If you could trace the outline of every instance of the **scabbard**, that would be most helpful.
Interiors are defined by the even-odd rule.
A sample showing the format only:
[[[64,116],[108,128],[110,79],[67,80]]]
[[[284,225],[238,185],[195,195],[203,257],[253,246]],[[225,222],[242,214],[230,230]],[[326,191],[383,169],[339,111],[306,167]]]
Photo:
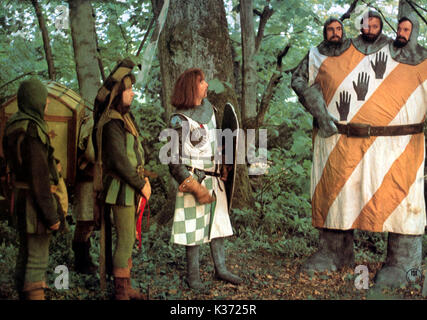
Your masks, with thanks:
[[[101,290],[104,291],[106,290],[106,271],[105,246],[106,243],[105,238],[106,238],[105,231],[105,221],[103,211],[104,213],[103,207],[99,209],[101,214],[100,215],[100,246],[99,263],[100,285]]]
[[[212,203],[209,204],[210,208],[210,219],[209,230],[209,234],[208,236],[210,240],[211,238],[211,234],[214,218],[217,201],[217,199],[215,191],[213,189],[212,193],[212,197],[216,198],[215,199]]]

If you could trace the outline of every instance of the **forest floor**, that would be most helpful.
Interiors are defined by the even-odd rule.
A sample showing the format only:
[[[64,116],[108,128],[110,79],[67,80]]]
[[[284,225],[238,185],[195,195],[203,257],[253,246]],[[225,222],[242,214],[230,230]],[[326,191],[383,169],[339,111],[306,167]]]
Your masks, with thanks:
[[[135,248],[133,253],[134,267],[132,271],[132,284],[143,292],[148,293],[151,300],[374,300],[393,299],[414,300],[425,299],[422,295],[422,282],[424,277],[420,277],[416,283],[407,288],[379,292],[372,289],[374,276],[381,266],[381,261],[362,261],[356,253],[356,265],[367,265],[369,272],[369,290],[357,289],[355,285],[356,274],[354,269],[346,268],[337,272],[309,273],[299,271],[306,256],[294,259],[284,258],[262,249],[253,249],[241,241],[233,241],[233,236],[227,244],[227,265],[229,270],[243,278],[244,282],[238,286],[226,283],[214,278],[214,268],[208,244],[201,246],[200,272],[202,280],[206,287],[204,292],[190,290],[185,282],[186,274],[185,251],[179,246],[160,249],[155,248],[150,251],[151,258],[147,254],[147,250],[139,251]],[[54,288],[55,279],[58,275],[48,270],[47,279],[49,287],[46,291],[46,297],[50,300],[112,300],[113,282],[109,282],[106,292],[101,292],[99,288],[99,276],[83,275],[76,274],[73,270],[72,250],[64,256],[55,255],[50,261],[49,270],[55,270],[54,265],[64,261],[64,265],[70,263],[69,290],[58,290]],[[15,240],[12,245],[8,246],[0,244],[0,300],[16,300],[18,297],[13,285],[14,263],[18,249]],[[97,256],[97,248],[92,248],[92,256]],[[57,247],[62,254],[68,250]],[[7,237],[13,237],[10,232]]]
[[[158,287],[151,286],[150,295],[157,296],[162,293],[172,296],[176,295],[178,290],[182,291],[179,299],[188,299],[209,300],[213,299],[238,300],[339,300],[424,299],[421,293],[423,285],[421,281],[409,288],[393,290],[386,290],[379,292],[372,289],[374,275],[381,268],[381,263],[369,263],[359,262],[368,266],[370,290],[356,289],[355,280],[357,276],[352,269],[346,268],[337,272],[308,273],[299,271],[304,259],[292,260],[286,260],[262,251],[249,254],[244,250],[229,253],[227,265],[230,271],[239,275],[244,279],[244,283],[238,286],[226,283],[214,278],[212,262],[209,256],[202,260],[201,277],[207,287],[207,292],[192,292],[185,284],[185,270],[178,270],[182,285],[178,288]],[[153,284],[157,281],[153,278]]]

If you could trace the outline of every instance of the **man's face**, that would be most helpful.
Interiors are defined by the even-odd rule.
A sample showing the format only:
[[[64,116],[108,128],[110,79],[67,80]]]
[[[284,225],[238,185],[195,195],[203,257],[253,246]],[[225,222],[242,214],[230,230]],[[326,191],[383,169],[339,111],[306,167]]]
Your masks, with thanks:
[[[124,90],[122,94],[122,102],[124,106],[130,106],[132,102],[134,96],[134,92],[133,92],[132,88],[130,88],[125,90]]]
[[[381,22],[379,18],[375,17],[370,17],[368,20],[368,28],[363,28],[362,26],[362,36],[365,41],[369,42],[373,42],[377,39],[381,32]]]
[[[341,24],[337,21],[332,21],[326,28],[326,35],[327,41],[334,43],[338,43],[341,42],[343,34],[343,32]]]
[[[395,40],[395,44],[397,47],[401,47],[405,46],[408,42],[410,38],[412,30],[412,24],[410,21],[406,20],[401,22],[398,26],[397,35]]]
[[[197,101],[199,99],[201,100],[207,97],[208,85],[204,78],[200,77],[198,77],[196,88],[197,92],[197,98],[196,96]]]

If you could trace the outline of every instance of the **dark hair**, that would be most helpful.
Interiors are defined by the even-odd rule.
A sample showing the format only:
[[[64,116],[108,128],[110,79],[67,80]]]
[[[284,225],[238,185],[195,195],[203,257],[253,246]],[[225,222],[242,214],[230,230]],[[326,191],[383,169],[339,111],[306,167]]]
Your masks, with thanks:
[[[122,97],[123,93],[126,89],[124,82],[125,81],[121,81],[116,95],[113,99],[111,104],[110,108],[118,110],[120,113],[120,107],[122,104]]]
[[[111,103],[110,108],[115,109],[123,114],[121,106],[122,106],[122,97],[123,93],[126,89],[126,86],[124,82],[124,76],[120,83],[116,94]],[[111,91],[104,99],[101,103],[97,98],[99,97],[95,98],[94,109],[94,121],[96,124],[99,120],[102,114],[105,110],[110,100]],[[102,85],[112,91],[115,84],[116,83],[109,78],[107,78],[106,82]],[[132,83],[134,83],[134,76],[130,75]]]
[[[338,22],[341,26],[343,33],[343,38],[344,36],[344,26],[342,22],[342,21],[337,18],[333,17],[329,17],[325,22],[323,30],[323,36],[326,41],[327,37],[327,29],[331,23],[332,24],[334,22]]]
[[[171,103],[177,110],[184,109],[188,109],[194,107],[194,101],[196,97],[197,89],[197,81],[203,80],[205,78],[202,70],[198,68],[191,68],[184,71],[178,78],[175,84],[173,92],[171,99]]]
[[[412,25],[413,25],[412,21],[408,18],[407,17],[403,17],[399,19],[398,24],[398,25],[403,22],[405,21],[409,21],[411,24]]]

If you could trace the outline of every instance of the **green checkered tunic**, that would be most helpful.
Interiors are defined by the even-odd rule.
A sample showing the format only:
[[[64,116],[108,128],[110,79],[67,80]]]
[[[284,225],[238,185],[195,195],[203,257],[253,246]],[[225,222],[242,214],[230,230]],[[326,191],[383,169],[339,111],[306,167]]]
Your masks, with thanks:
[[[207,188],[211,194],[214,193],[217,200],[210,204],[200,204],[191,193],[177,192],[173,225],[172,229],[171,240],[174,243],[184,245],[197,245],[208,242],[213,238],[219,237],[223,237],[232,235],[232,228],[228,213],[227,199],[223,182],[218,178],[207,175],[201,184]],[[183,142],[185,153],[191,156],[189,158],[181,159],[182,163],[195,168],[210,172],[215,172],[215,163],[213,158],[217,147],[216,135],[215,131],[216,127],[215,115],[213,113],[211,119],[204,127],[207,133],[203,138],[202,142],[193,147],[190,141],[190,136],[185,137]],[[187,116],[183,115],[189,121],[190,131],[200,128],[200,124]],[[196,180],[197,178],[196,174],[191,173]]]

